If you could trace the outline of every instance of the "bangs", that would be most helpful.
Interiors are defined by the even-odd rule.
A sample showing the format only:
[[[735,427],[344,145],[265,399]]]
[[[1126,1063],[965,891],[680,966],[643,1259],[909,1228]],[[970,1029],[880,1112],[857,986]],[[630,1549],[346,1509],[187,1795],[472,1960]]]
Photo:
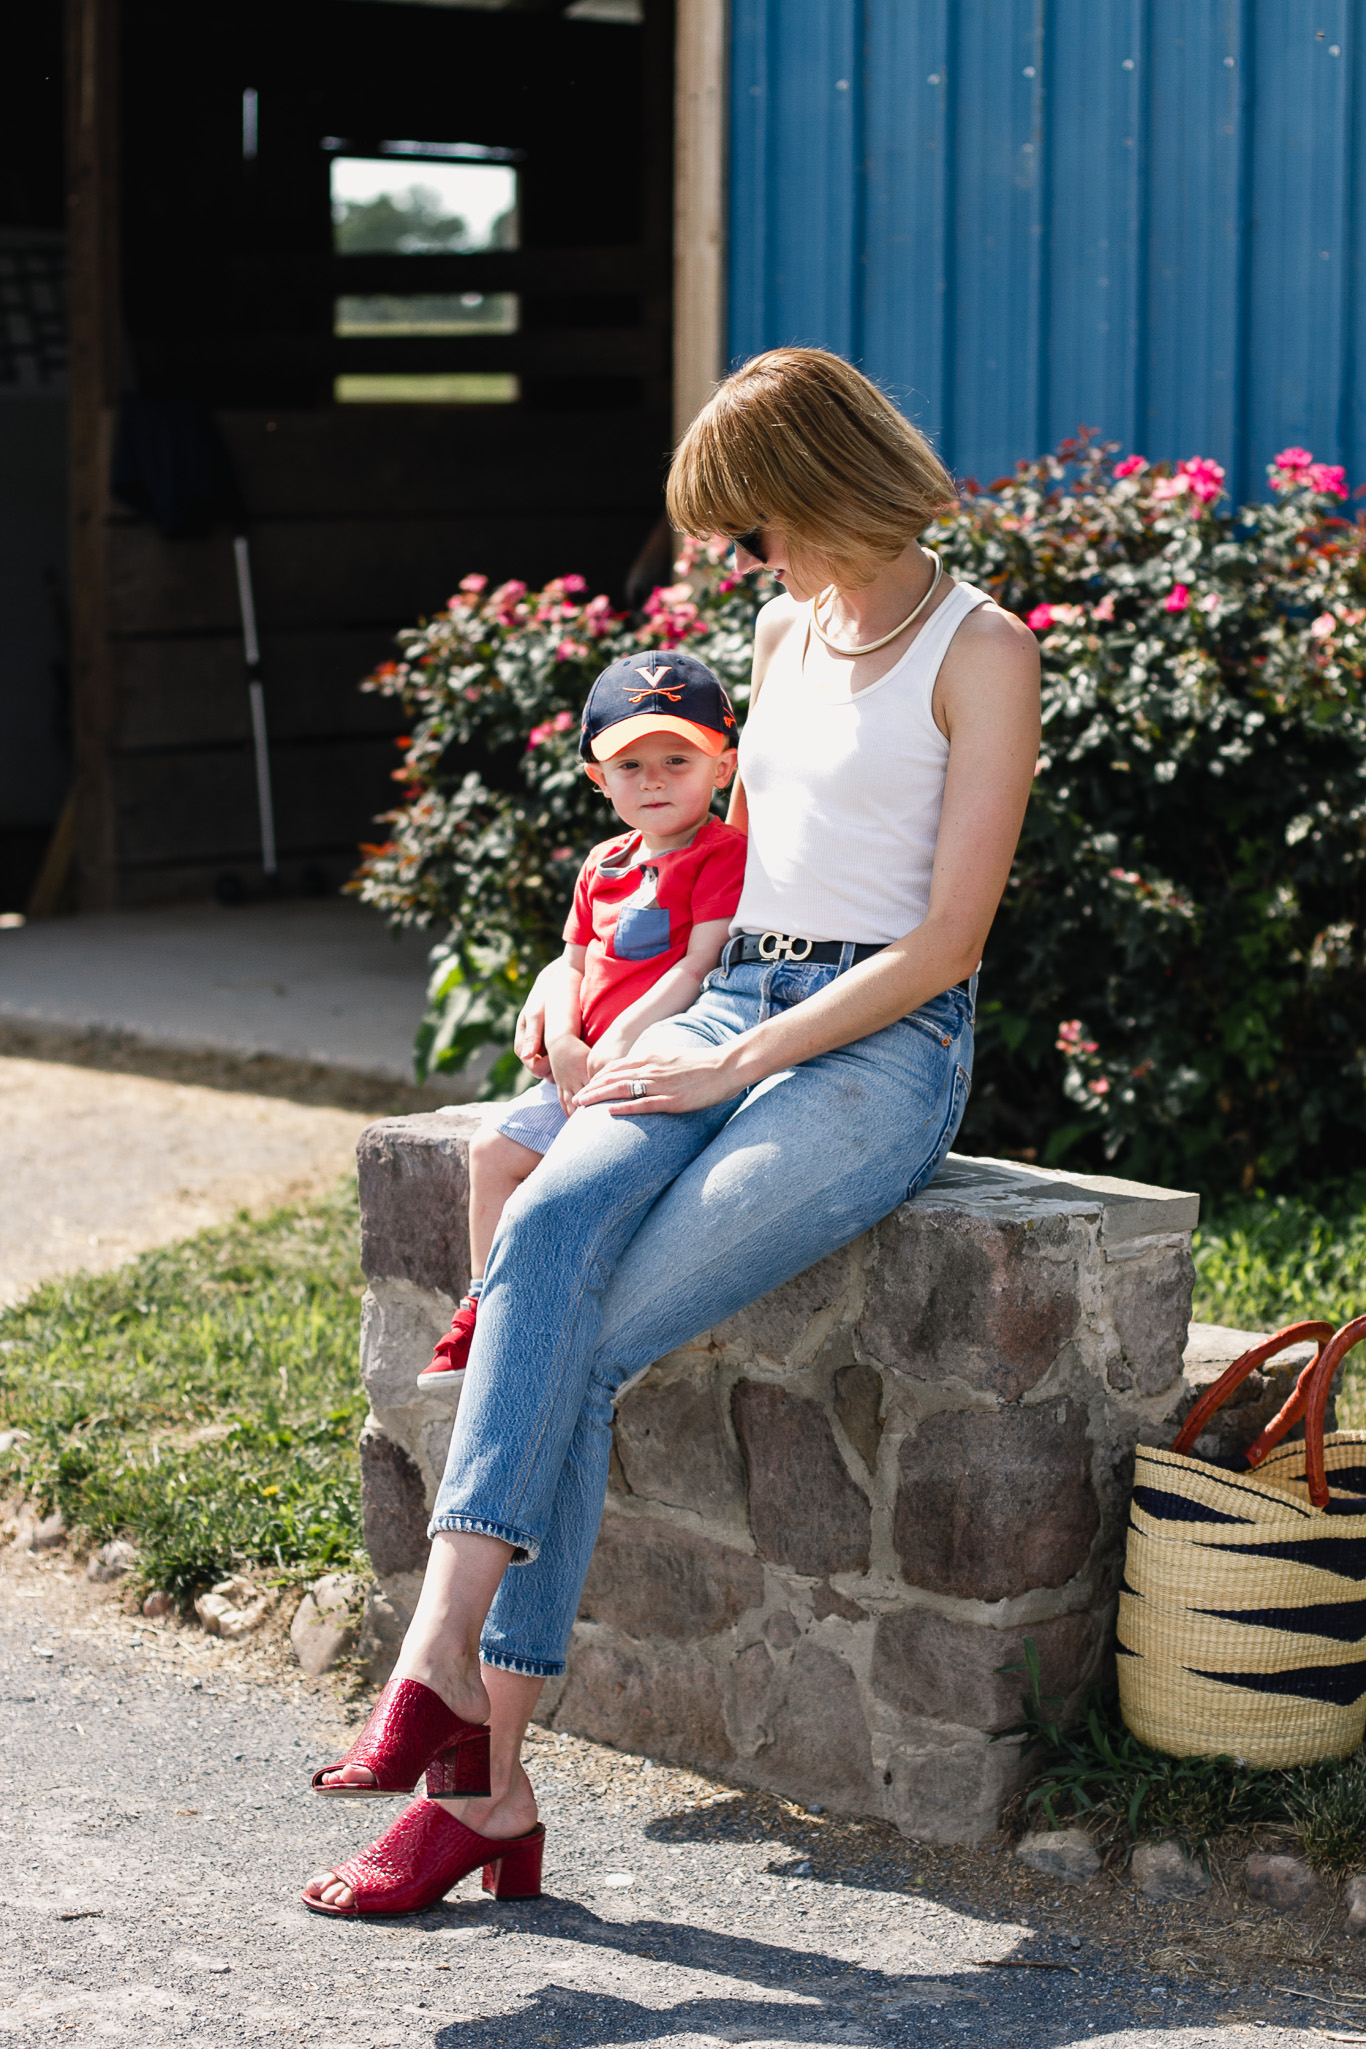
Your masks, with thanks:
[[[733,430],[740,423],[713,402],[693,424],[671,467],[666,493],[669,516],[676,531],[705,539],[715,532],[734,538],[771,522],[773,515],[761,502],[740,447],[746,436]]]

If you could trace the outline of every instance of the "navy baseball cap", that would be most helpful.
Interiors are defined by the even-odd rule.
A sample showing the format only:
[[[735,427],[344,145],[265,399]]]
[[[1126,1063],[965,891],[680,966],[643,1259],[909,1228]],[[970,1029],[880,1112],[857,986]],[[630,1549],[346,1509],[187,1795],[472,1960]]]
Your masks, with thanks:
[[[602,763],[654,732],[672,732],[714,756],[736,744],[738,728],[728,696],[713,672],[700,660],[679,650],[656,650],[620,658],[603,671],[595,681],[584,709],[579,747],[580,756]]]

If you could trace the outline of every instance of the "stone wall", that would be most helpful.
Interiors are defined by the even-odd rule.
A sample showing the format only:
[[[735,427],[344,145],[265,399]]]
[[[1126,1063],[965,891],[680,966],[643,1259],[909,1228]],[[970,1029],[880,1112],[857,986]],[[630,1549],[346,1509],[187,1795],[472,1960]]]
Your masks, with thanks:
[[[952,1155],[930,1187],[861,1239],[655,1366],[619,1404],[610,1494],[565,1679],[547,1688],[540,1717],[558,1727],[845,1811],[887,1816],[916,1836],[952,1843],[990,1834],[1022,1770],[1019,1742],[991,1739],[1019,1719],[1022,1638],[1036,1642],[1047,1690],[1073,1704],[1106,1663],[1123,1548],[1132,1449],[1137,1439],[1166,1442],[1194,1395],[1240,1347],[1225,1333],[1198,1334],[1186,1372],[1196,1196]],[[379,1581],[369,1603],[367,1656],[380,1677],[411,1610],[426,1549],[425,1516],[440,1474],[455,1404],[414,1385],[466,1282],[466,1149],[478,1112],[455,1110],[375,1123],[359,1147],[365,1274],[362,1369],[372,1408],[362,1441],[366,1540]],[[1287,1383],[1288,1368],[1253,1385],[1218,1442],[1247,1441]]]

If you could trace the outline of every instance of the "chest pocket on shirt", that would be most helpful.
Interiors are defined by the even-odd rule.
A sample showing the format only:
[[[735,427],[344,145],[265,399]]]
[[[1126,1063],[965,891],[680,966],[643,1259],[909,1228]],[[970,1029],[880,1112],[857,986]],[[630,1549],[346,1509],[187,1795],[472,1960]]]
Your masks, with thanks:
[[[620,960],[640,961],[653,958],[668,951],[670,946],[670,917],[666,908],[655,906],[623,909],[617,920],[613,940],[613,955]]]
[[[619,960],[642,961],[656,957],[668,951],[670,946],[670,918],[667,909],[658,904],[656,894],[657,870],[647,866],[642,872],[640,885],[632,899],[619,913],[614,930],[613,954]]]

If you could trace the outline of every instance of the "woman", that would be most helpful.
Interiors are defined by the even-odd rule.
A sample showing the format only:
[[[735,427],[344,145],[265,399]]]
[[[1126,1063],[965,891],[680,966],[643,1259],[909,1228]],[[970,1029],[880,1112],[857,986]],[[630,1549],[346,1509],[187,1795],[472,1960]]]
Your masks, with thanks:
[[[647,1366],[863,1232],[929,1180],[951,1143],[967,1100],[977,966],[1012,860],[1038,755],[1038,660],[1033,634],[974,587],[952,581],[917,536],[954,498],[951,481],[925,442],[860,373],[825,351],[783,348],[755,359],[723,382],[678,449],[668,483],[669,516],[680,532],[731,535],[741,571],[765,566],[786,588],[758,617],[751,702],[732,817],[750,831],[744,889],[729,947],[693,1009],[649,1032],[578,1094],[579,1110],[506,1212],[485,1282],[474,1351],[436,1510],[426,1583],[394,1675],[358,1745],[314,1782],[334,1796],[409,1789],[429,1762],[428,1792],[475,1795],[415,1802],[370,1851],[310,1883],[304,1901],[323,1913],[399,1912],[430,1902],[477,1864],[503,1895],[538,1889],[541,1835],[519,1748],[545,1678],[560,1672],[604,1504],[614,1397]],[[540,1012],[524,1019],[523,1048],[539,1051]]]

